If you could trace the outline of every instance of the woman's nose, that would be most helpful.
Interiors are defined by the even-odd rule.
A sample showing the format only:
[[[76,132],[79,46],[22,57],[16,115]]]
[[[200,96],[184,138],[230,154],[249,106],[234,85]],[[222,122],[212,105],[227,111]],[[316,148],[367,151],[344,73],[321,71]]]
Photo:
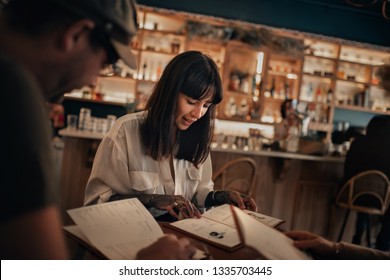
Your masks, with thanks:
[[[198,107],[194,108],[195,109],[191,112],[192,116],[196,117],[196,119],[198,119],[202,117],[203,107],[204,106],[196,106]]]

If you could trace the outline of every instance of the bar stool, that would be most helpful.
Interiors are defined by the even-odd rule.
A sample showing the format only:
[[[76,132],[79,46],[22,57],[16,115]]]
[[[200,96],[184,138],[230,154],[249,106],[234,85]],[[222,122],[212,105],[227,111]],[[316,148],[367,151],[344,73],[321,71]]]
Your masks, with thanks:
[[[360,173],[351,178],[340,190],[336,197],[335,204],[340,207],[347,209],[345,217],[338,237],[338,241],[341,241],[348,219],[351,210],[364,213],[371,215],[383,215],[388,207],[390,199],[390,183],[386,175],[380,171],[376,170],[369,170]],[[370,248],[370,225],[368,220],[367,227],[367,244]]]

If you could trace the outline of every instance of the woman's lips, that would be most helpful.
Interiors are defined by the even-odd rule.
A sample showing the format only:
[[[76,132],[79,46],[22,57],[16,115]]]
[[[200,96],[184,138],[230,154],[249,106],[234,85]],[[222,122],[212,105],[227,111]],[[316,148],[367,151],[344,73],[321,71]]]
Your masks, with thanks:
[[[197,120],[186,119],[188,118],[183,117],[183,119],[186,125],[188,126],[195,122]]]

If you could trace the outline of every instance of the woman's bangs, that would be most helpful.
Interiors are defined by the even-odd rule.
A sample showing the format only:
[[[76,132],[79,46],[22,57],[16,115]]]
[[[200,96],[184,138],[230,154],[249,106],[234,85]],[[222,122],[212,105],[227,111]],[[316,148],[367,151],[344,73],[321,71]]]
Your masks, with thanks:
[[[192,77],[196,79],[188,79],[183,86],[181,91],[186,95],[194,99],[199,100],[211,99],[213,104],[218,104],[222,100],[221,91],[216,89],[215,82],[209,77],[201,76],[203,77]]]

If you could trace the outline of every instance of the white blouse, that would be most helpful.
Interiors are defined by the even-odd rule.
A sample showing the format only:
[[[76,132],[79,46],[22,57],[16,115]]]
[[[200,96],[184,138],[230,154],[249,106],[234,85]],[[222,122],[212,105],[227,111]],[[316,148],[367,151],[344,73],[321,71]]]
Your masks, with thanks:
[[[195,204],[198,208],[203,208],[208,193],[213,190],[212,169],[210,155],[204,163],[197,169],[190,161],[174,159],[173,162],[175,179],[173,179],[171,174],[169,160],[165,159],[161,161],[157,161],[146,155],[141,140],[140,129],[140,125],[145,117],[145,111],[132,114],[126,115],[118,119],[107,135],[100,144],[95,157],[90,177],[87,184],[85,194],[84,205],[107,202],[112,195],[117,194],[123,195],[130,194],[156,194],[181,195]]]

